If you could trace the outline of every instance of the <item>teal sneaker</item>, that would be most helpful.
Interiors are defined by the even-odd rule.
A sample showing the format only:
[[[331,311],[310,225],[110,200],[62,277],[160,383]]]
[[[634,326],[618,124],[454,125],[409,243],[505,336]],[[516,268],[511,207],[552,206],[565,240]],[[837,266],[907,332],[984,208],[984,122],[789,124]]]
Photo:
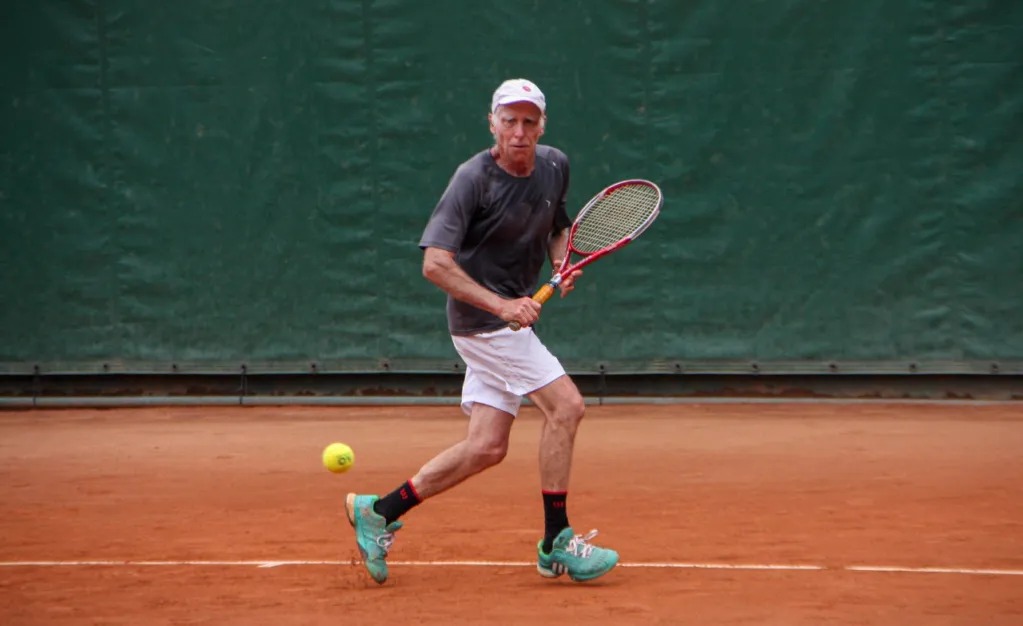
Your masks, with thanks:
[[[616,551],[596,546],[588,542],[598,534],[595,529],[584,535],[575,535],[570,527],[566,527],[556,537],[550,554],[544,554],[541,540],[538,544],[538,571],[543,577],[554,578],[566,573],[574,581],[581,582],[595,579],[610,571],[618,562],[619,556]]]
[[[398,521],[386,524],[384,517],[375,512],[373,506],[378,499],[376,495],[358,495],[350,493],[346,495],[345,508],[348,520],[355,531],[356,542],[368,572],[377,583],[382,584],[388,579],[388,569],[385,559],[394,540],[394,532],[402,528],[402,522]]]

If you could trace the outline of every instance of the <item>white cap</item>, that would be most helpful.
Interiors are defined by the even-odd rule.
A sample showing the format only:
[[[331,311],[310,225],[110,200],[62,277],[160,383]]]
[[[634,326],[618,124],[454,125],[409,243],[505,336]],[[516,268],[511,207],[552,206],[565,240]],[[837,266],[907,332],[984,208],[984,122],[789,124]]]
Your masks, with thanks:
[[[499,106],[517,102],[530,102],[539,108],[541,113],[545,113],[546,105],[545,96],[536,84],[526,79],[519,78],[506,80],[495,91],[492,98],[491,112],[495,111]]]

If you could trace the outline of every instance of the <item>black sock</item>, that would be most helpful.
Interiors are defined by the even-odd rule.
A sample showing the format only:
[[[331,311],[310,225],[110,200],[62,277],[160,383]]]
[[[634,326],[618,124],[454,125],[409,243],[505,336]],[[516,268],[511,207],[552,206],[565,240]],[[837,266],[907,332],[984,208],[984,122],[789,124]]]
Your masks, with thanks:
[[[409,480],[395,490],[379,499],[374,504],[374,511],[385,518],[387,524],[392,523],[417,505],[421,503],[421,499]]]
[[[554,539],[564,528],[568,527],[567,510],[566,506],[567,492],[558,492],[542,491],[544,505],[545,523],[545,533],[542,546],[544,553],[549,554],[552,549]]]

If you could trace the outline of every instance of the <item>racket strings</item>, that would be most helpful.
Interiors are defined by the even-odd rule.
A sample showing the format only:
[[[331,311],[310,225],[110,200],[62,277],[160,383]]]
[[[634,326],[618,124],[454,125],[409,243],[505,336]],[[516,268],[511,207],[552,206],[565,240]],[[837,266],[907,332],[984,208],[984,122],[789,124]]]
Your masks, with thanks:
[[[628,185],[616,189],[596,202],[583,217],[576,229],[572,240],[573,248],[583,254],[591,253],[611,246],[628,237],[634,236],[657,211],[661,196],[656,189],[646,185]]]

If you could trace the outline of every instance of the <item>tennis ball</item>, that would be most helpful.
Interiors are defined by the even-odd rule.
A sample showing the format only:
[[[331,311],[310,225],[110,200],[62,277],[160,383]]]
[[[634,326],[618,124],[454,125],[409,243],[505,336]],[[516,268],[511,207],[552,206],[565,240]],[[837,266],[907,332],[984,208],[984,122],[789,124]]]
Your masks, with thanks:
[[[335,442],[328,445],[323,452],[323,462],[325,467],[330,471],[334,473],[342,473],[348,471],[354,463],[354,453],[351,447],[343,443],[339,443]]]

